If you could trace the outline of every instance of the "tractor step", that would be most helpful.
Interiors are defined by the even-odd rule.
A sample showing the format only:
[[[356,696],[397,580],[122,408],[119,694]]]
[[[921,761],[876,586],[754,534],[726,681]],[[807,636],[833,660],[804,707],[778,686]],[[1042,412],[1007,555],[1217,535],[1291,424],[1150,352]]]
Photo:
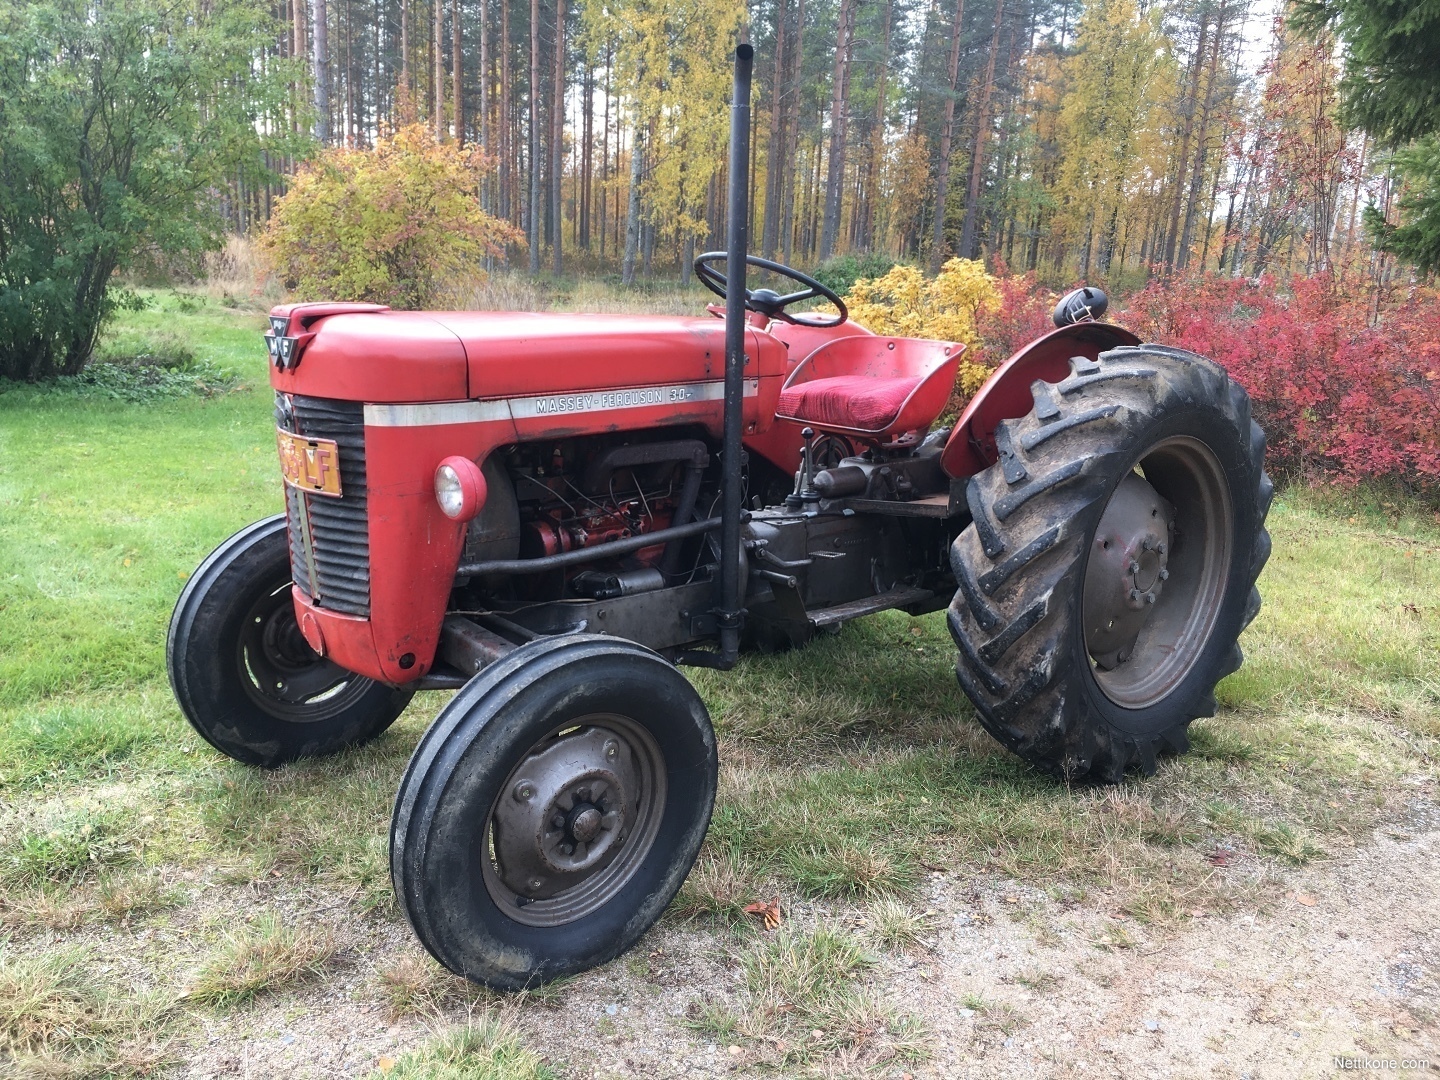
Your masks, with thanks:
[[[865,499],[853,498],[846,500],[845,505],[857,513],[902,517],[913,517],[945,519],[954,517],[966,512],[967,508],[962,490],[958,495],[954,493],[941,493],[910,501]]]
[[[859,617],[885,610],[909,607],[933,599],[935,595],[931,590],[917,587],[908,587],[889,591],[809,613],[809,622],[818,629],[845,623]]]

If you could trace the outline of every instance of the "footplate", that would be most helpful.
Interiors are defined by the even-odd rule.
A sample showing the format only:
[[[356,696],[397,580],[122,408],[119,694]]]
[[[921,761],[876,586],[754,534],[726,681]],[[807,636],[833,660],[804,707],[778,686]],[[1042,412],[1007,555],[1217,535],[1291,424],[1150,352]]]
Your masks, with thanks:
[[[839,625],[859,617],[885,610],[906,608],[924,603],[935,598],[934,591],[917,587],[900,588],[808,613],[809,621],[816,629]]]

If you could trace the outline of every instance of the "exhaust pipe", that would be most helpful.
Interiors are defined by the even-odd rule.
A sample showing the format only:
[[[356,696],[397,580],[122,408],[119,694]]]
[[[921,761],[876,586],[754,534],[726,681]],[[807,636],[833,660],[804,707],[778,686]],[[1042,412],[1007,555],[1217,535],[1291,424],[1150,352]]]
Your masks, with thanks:
[[[720,652],[686,652],[679,661],[723,670],[732,667],[738,658],[745,584],[741,571],[743,389],[744,378],[746,315],[746,261],[748,241],[748,189],[746,171],[749,156],[751,83],[754,51],[751,45],[742,43],[736,48],[729,151],[728,226],[726,261],[725,362],[722,467],[720,598],[717,614]]]

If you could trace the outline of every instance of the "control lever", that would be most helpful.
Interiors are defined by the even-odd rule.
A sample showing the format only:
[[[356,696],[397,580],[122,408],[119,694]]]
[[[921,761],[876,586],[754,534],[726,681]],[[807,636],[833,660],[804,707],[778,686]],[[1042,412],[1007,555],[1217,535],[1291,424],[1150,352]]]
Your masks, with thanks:
[[[821,496],[814,486],[815,473],[813,455],[813,441],[815,433],[813,429],[807,426],[800,432],[804,441],[802,452],[801,466],[796,475],[796,486],[794,492],[786,497],[786,506],[790,509],[797,509],[808,504],[812,506],[820,501]]]

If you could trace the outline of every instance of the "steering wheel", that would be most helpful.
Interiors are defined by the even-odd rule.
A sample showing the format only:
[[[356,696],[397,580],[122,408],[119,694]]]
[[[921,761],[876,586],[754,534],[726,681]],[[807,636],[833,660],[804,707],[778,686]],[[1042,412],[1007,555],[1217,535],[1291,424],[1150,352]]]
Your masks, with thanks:
[[[806,287],[802,290],[782,295],[771,289],[745,289],[745,306],[749,310],[793,324],[824,328],[835,327],[848,320],[848,310],[842,299],[832,290],[819,281],[794,269],[770,260],[747,255],[746,264],[776,273]],[[711,264],[728,260],[727,252],[715,251],[698,255],[693,265],[697,277],[712,291],[723,299],[727,294],[727,277]],[[789,305],[817,297],[825,299],[838,308],[838,315],[788,315],[784,309]]]

